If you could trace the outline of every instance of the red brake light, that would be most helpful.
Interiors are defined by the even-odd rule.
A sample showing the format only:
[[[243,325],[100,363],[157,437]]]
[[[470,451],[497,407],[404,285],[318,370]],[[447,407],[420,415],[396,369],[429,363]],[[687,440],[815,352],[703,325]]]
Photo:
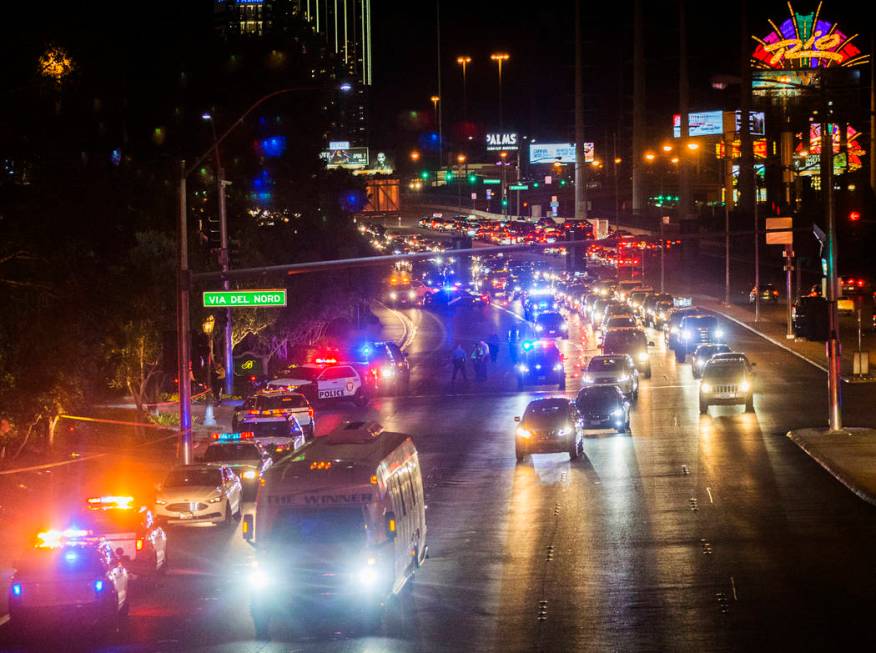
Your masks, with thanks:
[[[241,432],[240,435],[240,439],[253,439],[254,437],[254,432]]]
[[[144,539],[142,538],[137,538],[136,543],[136,549],[137,551],[141,551],[143,549],[144,545]]]
[[[863,287],[864,283],[864,281],[860,279],[857,281],[857,285],[860,287]]]
[[[308,413],[311,418],[313,418],[315,413],[314,408],[312,407],[308,407]]]
[[[210,439],[213,440],[218,440],[220,437],[220,433],[216,432],[212,432],[210,435]]]
[[[257,377],[254,375],[253,375],[249,377],[249,380],[252,382],[256,381]]]

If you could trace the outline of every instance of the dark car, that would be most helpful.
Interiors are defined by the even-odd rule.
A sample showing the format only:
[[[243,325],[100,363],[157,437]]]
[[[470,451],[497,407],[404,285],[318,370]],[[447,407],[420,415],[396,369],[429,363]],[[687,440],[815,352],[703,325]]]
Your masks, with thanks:
[[[558,312],[544,312],[539,314],[535,318],[535,330],[539,337],[564,338],[568,338],[568,325],[563,315]]]
[[[565,368],[562,355],[554,341],[524,341],[521,346],[521,353],[516,368],[518,389],[522,390],[526,385],[556,384],[560,390],[565,390],[566,385]]]
[[[718,354],[727,353],[732,351],[729,345],[725,344],[701,344],[695,349],[691,363],[692,367],[692,374],[694,378],[699,378],[707,362],[714,356]]]
[[[568,452],[571,460],[577,459],[583,452],[583,440],[580,417],[574,403],[562,397],[535,400],[529,403],[523,417],[514,417],[518,424],[515,435],[515,450],[517,463],[522,462],[526,454],[534,453],[557,453]]]
[[[583,428],[612,428],[620,432],[630,432],[630,405],[623,393],[617,386],[592,386],[582,388],[574,401],[582,421]]]
[[[709,315],[689,315],[682,319],[679,328],[680,332],[674,348],[677,362],[681,363],[685,361],[688,354],[692,353],[698,345],[703,344],[719,343],[723,341],[724,334],[716,317]]]
[[[773,284],[761,284],[759,287],[760,301],[763,302],[777,303],[779,299],[779,292]],[[758,292],[758,287],[753,287],[749,295],[749,302],[754,305]]]
[[[643,330],[636,328],[622,328],[608,331],[603,340],[603,354],[628,354],[634,361],[637,369],[647,379],[651,378],[651,365],[648,347],[654,344],[648,341]]]
[[[829,334],[829,304],[825,298],[818,296],[805,296],[798,298],[793,307],[792,320],[794,335],[800,337],[815,341],[826,341]]]
[[[670,349],[675,349],[680,339],[681,332],[680,328],[681,322],[686,316],[693,315],[701,315],[702,311],[695,307],[673,308],[666,318],[663,324],[664,336],[666,344]]]
[[[372,374],[376,380],[378,391],[383,394],[403,394],[408,391],[410,383],[410,366],[407,356],[396,343],[389,341],[374,341],[365,344],[359,350],[360,357],[367,363]]]

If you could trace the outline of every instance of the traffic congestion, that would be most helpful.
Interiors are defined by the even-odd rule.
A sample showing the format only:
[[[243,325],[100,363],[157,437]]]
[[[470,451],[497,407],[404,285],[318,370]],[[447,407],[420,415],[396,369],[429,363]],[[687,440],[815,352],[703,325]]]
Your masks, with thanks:
[[[369,633],[385,627],[386,612],[406,602],[407,588],[429,557],[426,499],[415,434],[398,433],[362,416],[382,399],[402,400],[424,389],[411,381],[425,374],[434,390],[451,397],[490,383],[493,391],[514,393],[525,401],[505,427],[513,445],[506,453],[522,466],[546,454],[565,454],[572,465],[587,461],[590,441],[607,436],[635,438],[640,395],[652,384],[697,383],[700,413],[732,410],[755,411],[758,386],[755,363],[729,339],[721,318],[692,304],[691,299],[655,290],[619,257],[606,255],[605,243],[588,253],[587,269],[570,273],[552,253],[532,251],[450,257],[439,243],[429,246],[435,257],[387,268],[385,309],[406,321],[419,311],[447,322],[482,323],[494,332],[467,341],[446,339],[440,346],[451,366],[437,370],[419,371],[405,349],[411,341],[325,338],[259,381],[249,394],[231,408],[229,429],[210,432],[197,443],[195,463],[168,467],[151,496],[105,495],[81,498],[81,510],[60,516],[33,537],[33,548],[17,562],[9,587],[9,629],[24,639],[39,637],[45,624],[72,618],[103,634],[123,632],[140,584],[153,584],[174,570],[174,558],[167,553],[187,530],[204,527],[219,533],[233,532],[251,546],[246,565],[247,605],[255,638],[267,639],[293,617],[308,622],[298,605],[307,602],[306,615],[342,615]],[[422,252],[429,238],[391,240],[388,246]],[[429,230],[447,229],[445,222],[423,221]]]

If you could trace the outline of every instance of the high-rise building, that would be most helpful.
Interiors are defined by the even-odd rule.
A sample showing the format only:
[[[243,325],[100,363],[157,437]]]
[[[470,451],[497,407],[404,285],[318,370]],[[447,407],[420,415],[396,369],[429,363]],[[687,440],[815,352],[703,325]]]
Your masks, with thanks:
[[[372,79],[371,38],[371,0],[216,0],[214,7],[216,27],[224,39],[274,37],[293,33],[295,24],[304,21],[310,28],[320,47],[320,64],[312,72],[313,79],[327,79],[350,85],[349,91],[341,95],[328,98],[325,110],[330,123],[326,139],[348,141],[355,147],[366,147],[368,143],[368,92]]]

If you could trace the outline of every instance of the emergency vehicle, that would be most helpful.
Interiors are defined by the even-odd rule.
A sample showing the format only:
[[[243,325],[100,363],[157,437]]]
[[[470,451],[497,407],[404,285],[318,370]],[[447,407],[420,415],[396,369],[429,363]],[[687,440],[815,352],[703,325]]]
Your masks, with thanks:
[[[417,451],[409,435],[386,431],[376,423],[352,422],[306,445],[297,455],[287,457],[269,470],[259,491],[254,515],[245,515],[242,535],[256,547],[256,562],[251,575],[251,610],[257,637],[267,638],[272,619],[282,619],[285,614],[311,615],[319,607],[333,607],[365,618],[372,626],[380,617],[387,599],[401,591],[427,556],[424,493]]]
[[[127,569],[138,575],[162,573],[167,567],[167,539],[165,531],[159,526],[152,511],[145,506],[134,506],[134,498],[130,496],[100,496],[87,499],[85,512],[72,521],[79,526],[102,538],[110,544],[116,554],[122,558]]]
[[[246,417],[240,422],[238,431],[252,433],[254,439],[264,447],[273,458],[285,455],[303,446],[307,440],[312,439],[306,437],[302,428],[298,423],[295,417],[291,415],[285,416],[280,415],[269,417]]]
[[[194,464],[190,465],[178,465],[172,468],[156,490],[155,511],[159,519],[168,524],[186,525],[207,523],[231,527],[232,517],[239,517],[241,513],[242,493],[242,485],[239,478],[229,466],[217,464]]]
[[[309,440],[315,435],[315,413],[313,407],[303,394],[283,388],[266,388],[247,398],[241,406],[235,408],[232,418],[232,431],[237,431],[240,420],[245,420],[251,423],[261,418],[269,418],[293,415]]]
[[[21,634],[44,633],[47,622],[64,622],[69,625],[97,626],[108,630],[115,629],[128,612],[128,572],[110,543],[84,529],[72,528],[64,531],[51,530],[39,533],[34,547],[26,552],[21,559],[13,563],[14,573],[10,581],[8,599],[10,628]]]
[[[373,389],[369,374],[363,371],[361,374],[354,364],[340,363],[334,358],[317,359],[316,363],[290,366],[281,376],[268,383],[268,388],[294,390],[303,394],[313,401],[344,400],[351,400],[361,407],[367,405]]]
[[[203,456],[203,462],[228,466],[240,479],[244,493],[254,494],[259,482],[265,471],[271,467],[273,460],[269,452],[260,442],[256,441],[253,432],[245,432],[223,433],[213,432],[211,436],[211,442],[207,447]]]

